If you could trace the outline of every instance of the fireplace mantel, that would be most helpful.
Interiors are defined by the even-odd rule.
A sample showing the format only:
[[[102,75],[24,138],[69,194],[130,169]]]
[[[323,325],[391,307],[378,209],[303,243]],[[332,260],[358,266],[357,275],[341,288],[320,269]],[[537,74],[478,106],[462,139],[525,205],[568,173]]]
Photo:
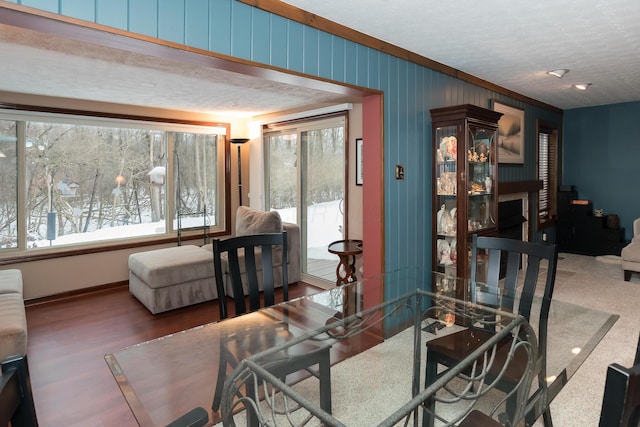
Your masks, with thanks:
[[[539,180],[530,180],[528,181],[522,181],[498,182],[498,194],[503,195],[517,193],[529,193],[536,192],[543,188],[543,181]]]
[[[529,200],[538,196],[531,196],[531,193],[537,193],[542,187],[542,181],[538,180],[530,180],[528,181],[523,181],[501,182],[498,183],[498,198],[499,202],[513,200],[522,200],[522,212],[525,218],[529,219]],[[529,221],[522,223],[522,241],[529,241],[530,237],[530,229],[531,225]]]

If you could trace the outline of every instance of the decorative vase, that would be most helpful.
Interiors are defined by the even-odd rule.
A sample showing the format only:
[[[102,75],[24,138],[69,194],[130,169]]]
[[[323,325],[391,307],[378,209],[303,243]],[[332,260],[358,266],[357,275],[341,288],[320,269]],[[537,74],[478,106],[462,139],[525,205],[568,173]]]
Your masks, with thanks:
[[[443,205],[441,205],[441,209],[438,211],[436,215],[437,219],[437,232],[440,234],[444,233],[443,232],[442,223],[442,219],[443,215],[446,211],[446,207],[443,203]]]
[[[487,193],[491,193],[492,187],[492,180],[490,176],[486,176],[488,177],[485,177],[485,183],[484,181],[485,187],[485,189]]]

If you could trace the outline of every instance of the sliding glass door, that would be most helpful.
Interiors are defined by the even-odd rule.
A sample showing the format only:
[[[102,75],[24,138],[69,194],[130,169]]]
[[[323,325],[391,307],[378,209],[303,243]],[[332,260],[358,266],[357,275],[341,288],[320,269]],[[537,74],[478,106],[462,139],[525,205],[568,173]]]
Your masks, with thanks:
[[[327,248],[330,243],[344,238],[345,216],[345,135],[344,116],[273,128],[264,135],[266,159],[268,205],[270,209],[279,211],[283,221],[300,224],[302,247],[302,272],[304,281],[324,285],[335,284],[337,257],[329,253]]]

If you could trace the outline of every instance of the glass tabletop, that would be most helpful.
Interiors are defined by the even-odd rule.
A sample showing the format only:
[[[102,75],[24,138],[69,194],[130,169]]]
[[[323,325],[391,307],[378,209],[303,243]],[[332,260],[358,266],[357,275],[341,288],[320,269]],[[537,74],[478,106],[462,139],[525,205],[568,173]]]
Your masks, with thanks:
[[[269,379],[270,389],[281,390],[282,401],[279,408],[302,408],[285,416],[274,415],[273,407],[265,407],[264,395],[255,404],[274,425],[290,425],[286,417],[314,418],[328,425],[392,425],[407,417],[416,423],[419,416],[415,410],[426,396],[436,392],[448,381],[457,381],[455,371],[440,384],[424,387],[425,341],[462,329],[476,327],[489,315],[498,317],[502,325],[497,340],[511,339],[520,343],[535,343],[538,319],[532,318],[529,324],[521,316],[483,305],[452,299],[451,286],[431,293],[433,281],[444,283],[442,275],[406,270],[366,279],[309,296],[303,297],[246,315],[198,327],[132,346],[106,355],[106,360],[138,423],[145,426],[166,425],[199,406],[208,412],[209,425],[218,424],[225,415],[228,423],[242,423],[243,407],[231,393],[223,397],[222,413],[212,413],[211,408],[217,376],[220,339],[230,333],[258,330],[274,323],[286,323],[294,338],[273,346],[293,346],[310,340],[331,345],[332,414],[326,414],[319,408],[317,380],[300,376],[286,377],[286,383]],[[526,409],[536,418],[573,375],[617,319],[614,315],[554,300],[551,304],[548,323],[547,362],[548,387],[541,393],[536,381],[530,382],[530,399]],[[261,360],[278,349],[270,349],[245,359],[240,368],[229,375],[225,388],[242,391],[242,382],[251,377],[263,382],[265,374]],[[415,282],[415,291],[384,302],[372,300],[366,290],[396,285],[400,281]],[[454,419],[464,416],[471,406],[467,404],[445,405],[439,403],[436,407],[443,417]],[[488,412],[501,404],[493,392],[488,392],[475,400],[472,407]],[[453,279],[455,286],[472,287],[463,279]]]

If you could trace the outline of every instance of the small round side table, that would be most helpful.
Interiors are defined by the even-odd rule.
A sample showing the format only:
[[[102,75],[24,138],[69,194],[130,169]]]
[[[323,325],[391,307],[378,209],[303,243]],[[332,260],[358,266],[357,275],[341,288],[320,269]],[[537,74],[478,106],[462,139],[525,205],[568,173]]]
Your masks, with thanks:
[[[340,261],[336,269],[336,275],[337,277],[336,286],[349,283],[357,280],[355,273],[355,269],[356,255],[362,254],[362,240],[347,239],[331,242],[328,247],[328,251],[339,256]]]

